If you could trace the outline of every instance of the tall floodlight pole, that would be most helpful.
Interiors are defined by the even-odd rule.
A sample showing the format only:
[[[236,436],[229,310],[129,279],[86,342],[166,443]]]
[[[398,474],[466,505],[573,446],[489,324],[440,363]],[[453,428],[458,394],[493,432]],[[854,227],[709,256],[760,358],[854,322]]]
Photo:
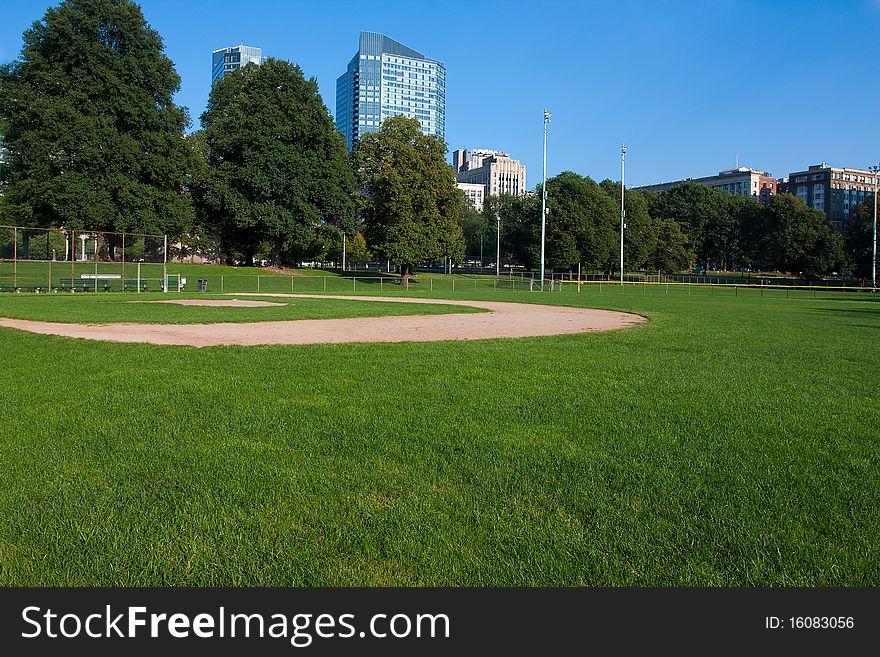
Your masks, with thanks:
[[[877,223],[878,201],[878,176],[880,176],[880,166],[874,165],[868,168],[874,173],[874,202],[873,225],[873,240],[872,263],[872,292],[877,288],[876,274],[877,256]]]
[[[625,157],[627,150],[626,146],[622,144],[621,151],[621,200],[620,223],[620,285],[623,286],[624,266],[624,239],[625,217],[625,206],[624,202],[625,192]]]
[[[497,244],[496,267],[496,277],[500,277],[500,213],[496,212],[497,230],[496,236],[497,238]]]
[[[544,111],[543,130],[543,171],[542,194],[542,210],[541,233],[540,281],[542,291],[544,284],[545,256],[546,215],[547,213],[546,206],[547,197],[546,182],[546,154],[547,132],[547,126],[551,118],[551,114],[545,107]]]

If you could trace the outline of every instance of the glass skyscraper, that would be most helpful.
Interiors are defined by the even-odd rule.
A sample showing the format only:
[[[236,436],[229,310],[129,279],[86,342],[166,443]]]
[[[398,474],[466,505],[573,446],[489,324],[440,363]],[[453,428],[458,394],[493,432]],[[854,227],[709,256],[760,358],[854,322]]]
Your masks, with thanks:
[[[382,121],[390,116],[403,115],[420,120],[422,132],[445,140],[445,67],[443,63],[426,57],[420,53],[379,33],[360,32],[360,47],[349,64],[346,72],[337,79],[336,108],[336,126],[344,136],[349,149],[353,148],[361,134],[378,131]]]
[[[241,45],[212,51],[212,74],[211,83],[213,84],[217,79],[221,78],[227,73],[252,62],[258,65],[262,64],[264,61],[261,48]]]

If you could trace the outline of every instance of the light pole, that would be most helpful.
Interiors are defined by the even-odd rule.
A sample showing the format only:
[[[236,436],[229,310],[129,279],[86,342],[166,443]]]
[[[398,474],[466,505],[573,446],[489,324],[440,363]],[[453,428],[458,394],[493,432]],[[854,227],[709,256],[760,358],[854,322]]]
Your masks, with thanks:
[[[543,128],[543,171],[542,194],[542,210],[541,233],[541,246],[540,273],[541,289],[543,292],[544,280],[545,256],[546,215],[547,214],[546,205],[547,198],[546,181],[546,154],[547,132],[547,126],[551,118],[551,114],[545,107],[544,111]]]
[[[872,262],[872,292],[876,289],[877,285],[876,276],[877,250],[877,230],[878,194],[878,175],[880,175],[880,166],[875,165],[868,167],[874,174],[874,204],[873,227],[873,239]]]
[[[620,285],[623,286],[624,266],[624,247],[625,207],[624,201],[625,193],[625,157],[627,150],[626,146],[622,144],[621,151],[621,200],[620,223]]]
[[[496,212],[497,230],[497,244],[496,267],[496,277],[500,277],[500,214]]]

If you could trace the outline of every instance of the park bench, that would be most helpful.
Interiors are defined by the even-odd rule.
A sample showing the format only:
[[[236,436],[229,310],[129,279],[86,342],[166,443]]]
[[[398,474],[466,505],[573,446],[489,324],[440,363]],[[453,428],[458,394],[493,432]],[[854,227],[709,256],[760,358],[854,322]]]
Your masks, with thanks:
[[[96,291],[96,281],[92,279],[82,279],[60,278],[59,283],[59,289],[66,290],[82,289],[83,292]],[[105,292],[110,291],[109,281],[103,280],[97,280],[97,289]]]
[[[137,291],[138,289],[138,279],[132,279],[130,280],[125,280],[123,284],[123,290],[126,291],[132,290]],[[147,280],[140,280],[140,290],[144,292],[148,291]]]

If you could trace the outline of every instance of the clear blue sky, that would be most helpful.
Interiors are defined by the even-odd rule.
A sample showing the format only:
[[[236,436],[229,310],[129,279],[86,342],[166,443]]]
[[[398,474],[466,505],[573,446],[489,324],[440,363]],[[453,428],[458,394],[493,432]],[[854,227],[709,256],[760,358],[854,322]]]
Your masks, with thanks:
[[[757,0],[548,2],[501,1],[279,0],[145,0],[141,4],[148,22],[159,32],[183,82],[177,101],[188,108],[196,128],[210,88],[211,50],[240,43],[262,47],[264,54],[299,63],[307,77],[315,77],[331,114],[335,111],[335,82],[358,47],[359,30],[379,31],[447,65],[447,140],[449,148],[482,147],[505,150],[528,166],[528,185],[531,189],[541,178],[542,109],[546,106],[554,113],[548,136],[548,177],[568,169],[599,179],[620,179],[620,143],[627,142],[627,186],[708,175],[739,164],[768,170],[778,178],[824,160],[836,166],[864,167],[880,160],[880,0]],[[56,2],[41,0],[3,0],[0,34],[0,63],[15,59],[21,50],[21,32]]]

